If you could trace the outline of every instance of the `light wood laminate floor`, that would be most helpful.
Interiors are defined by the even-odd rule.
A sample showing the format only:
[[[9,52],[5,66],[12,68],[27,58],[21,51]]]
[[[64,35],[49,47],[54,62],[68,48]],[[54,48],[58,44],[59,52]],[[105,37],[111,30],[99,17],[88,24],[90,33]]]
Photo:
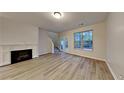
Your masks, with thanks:
[[[14,64],[2,67],[0,67],[0,79],[5,80],[3,79],[16,80],[113,80],[113,78],[105,62],[92,59],[81,57],[73,55],[62,53],[58,53],[60,54],[48,54],[41,56],[38,58],[33,59],[26,61]]]

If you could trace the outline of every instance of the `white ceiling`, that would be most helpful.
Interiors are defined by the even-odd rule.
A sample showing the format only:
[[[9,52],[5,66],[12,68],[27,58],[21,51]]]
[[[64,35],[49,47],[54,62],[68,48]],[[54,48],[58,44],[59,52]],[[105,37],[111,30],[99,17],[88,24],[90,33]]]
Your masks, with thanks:
[[[64,12],[64,17],[60,19],[55,19],[51,14],[51,12],[8,12],[10,13],[6,12],[7,13],[3,12],[5,13],[0,13],[0,15],[10,18],[10,19],[22,22],[29,24],[31,24],[37,26],[46,30],[51,31],[58,32],[65,31],[77,28],[81,27],[80,26],[79,24],[83,23],[85,25],[83,26],[90,25],[104,21],[106,18],[108,13],[102,12]]]

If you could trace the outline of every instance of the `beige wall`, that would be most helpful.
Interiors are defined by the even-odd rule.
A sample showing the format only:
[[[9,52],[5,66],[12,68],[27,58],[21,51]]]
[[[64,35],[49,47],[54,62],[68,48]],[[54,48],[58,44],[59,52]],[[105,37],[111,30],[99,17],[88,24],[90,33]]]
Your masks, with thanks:
[[[0,45],[0,65],[3,61],[2,54],[3,54],[2,47]]]
[[[76,29],[69,31],[62,32],[60,33],[60,37],[67,37],[68,41],[68,49],[64,50],[65,52],[78,55],[83,56],[84,56],[97,59],[104,60],[105,60],[106,52],[106,28],[105,30],[106,26],[104,22],[101,23],[97,24],[96,24],[89,26]],[[74,32],[77,32],[89,30],[92,29],[93,31],[93,51],[86,51],[82,49],[74,49],[74,35],[73,37]]]
[[[107,20],[107,61],[109,64],[117,79],[124,79],[124,13],[110,13]]]
[[[2,28],[3,30],[2,26],[3,28],[2,23],[2,18],[0,16],[0,45],[2,42]]]

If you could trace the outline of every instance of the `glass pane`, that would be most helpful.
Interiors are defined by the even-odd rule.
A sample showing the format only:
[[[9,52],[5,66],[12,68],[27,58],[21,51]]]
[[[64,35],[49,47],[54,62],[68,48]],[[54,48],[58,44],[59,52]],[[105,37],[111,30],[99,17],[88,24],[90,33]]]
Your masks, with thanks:
[[[74,34],[74,48],[81,48],[82,35],[82,33],[81,32],[77,32],[75,33]]]
[[[93,39],[92,35],[92,31],[85,31],[87,32],[83,32],[83,48],[86,49],[92,49],[93,47],[93,42],[92,37]]]
[[[66,48],[68,48],[68,42],[67,38],[64,38],[60,41],[61,47],[62,50]]]
[[[65,42],[65,48],[68,48],[68,41],[66,37]]]

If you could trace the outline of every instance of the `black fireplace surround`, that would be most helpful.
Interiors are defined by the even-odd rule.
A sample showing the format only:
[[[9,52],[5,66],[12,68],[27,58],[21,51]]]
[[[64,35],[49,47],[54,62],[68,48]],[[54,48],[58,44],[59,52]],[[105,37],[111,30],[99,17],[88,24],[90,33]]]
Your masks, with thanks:
[[[23,61],[27,60],[32,59],[32,49],[27,49],[25,50],[21,50],[11,51],[11,64],[17,63]]]

